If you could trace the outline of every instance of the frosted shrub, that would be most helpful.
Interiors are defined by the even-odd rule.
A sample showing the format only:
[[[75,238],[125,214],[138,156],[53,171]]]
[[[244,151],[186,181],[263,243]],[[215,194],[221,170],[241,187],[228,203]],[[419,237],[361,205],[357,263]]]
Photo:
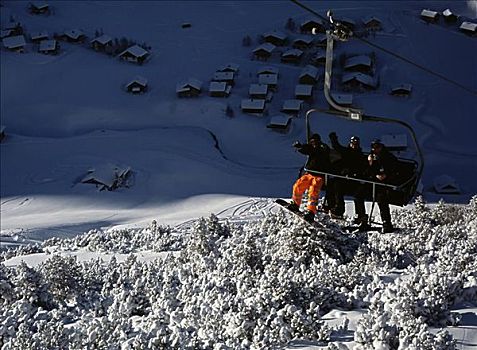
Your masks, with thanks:
[[[419,199],[411,210],[393,213],[395,222],[405,229],[392,235],[365,233],[357,235],[340,232],[335,225],[324,223],[321,229],[314,228],[283,212],[268,215],[264,220],[240,224],[221,222],[214,216],[198,220],[193,227],[176,231],[153,224],[144,230],[92,231],[74,239],[46,241],[42,247],[46,251],[58,252],[82,248],[112,252],[132,252],[142,250],[181,250],[155,261],[141,262],[133,253],[123,262],[94,260],[79,264],[73,257],[53,255],[34,269],[22,263],[12,268],[0,267],[0,332],[3,349],[50,348],[74,349],[268,349],[282,346],[297,338],[329,342],[333,333],[346,332],[347,322],[334,328],[327,326],[320,317],[332,309],[368,308],[359,322],[355,337],[358,349],[420,350],[455,349],[454,341],[446,331],[430,332],[428,327],[455,324],[460,320],[450,310],[457,302],[476,299],[477,283],[477,241],[476,220],[477,197],[467,206],[448,206],[443,203],[431,208]],[[402,269],[403,277],[388,277],[389,270]],[[347,349],[343,344],[330,344],[328,349]]]

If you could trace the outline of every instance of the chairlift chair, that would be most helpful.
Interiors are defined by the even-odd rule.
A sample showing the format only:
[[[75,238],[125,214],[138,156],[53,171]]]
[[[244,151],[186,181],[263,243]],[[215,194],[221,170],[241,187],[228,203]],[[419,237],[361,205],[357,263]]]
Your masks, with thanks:
[[[331,94],[331,82],[333,51],[333,44],[335,39],[345,41],[354,34],[348,29],[339,23],[335,23],[329,10],[328,15],[333,30],[330,29],[326,31],[327,39],[327,44],[325,70],[324,89],[325,98],[333,109],[329,109],[313,108],[307,111],[305,117],[307,142],[309,142],[311,134],[310,120],[311,114],[321,113],[330,114],[350,121],[367,122],[376,122],[397,124],[407,129],[411,136],[417,153],[418,161],[410,159],[398,158],[398,173],[394,175],[394,183],[384,183],[372,181],[368,179],[357,179],[332,173],[315,171],[303,169],[308,172],[324,175],[326,184],[329,177],[338,178],[343,178],[347,180],[369,185],[371,189],[370,194],[367,199],[373,202],[370,218],[376,201],[376,190],[380,187],[386,187],[388,190],[388,199],[390,204],[401,206],[407,205],[414,196],[418,187],[422,173],[424,163],[424,159],[413,129],[410,125],[401,120],[387,117],[367,115],[361,110],[341,105],[335,101]]]

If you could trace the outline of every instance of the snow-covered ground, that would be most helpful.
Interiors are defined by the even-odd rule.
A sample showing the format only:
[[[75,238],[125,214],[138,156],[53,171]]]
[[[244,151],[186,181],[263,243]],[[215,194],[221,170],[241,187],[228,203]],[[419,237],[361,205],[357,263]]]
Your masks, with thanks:
[[[33,249],[28,256],[29,243],[40,243],[52,238],[72,239],[90,230],[105,232],[126,229],[139,234],[155,220],[159,226],[169,225],[176,234],[189,235],[200,218],[211,214],[238,225],[255,225],[279,214],[268,198],[289,197],[292,184],[305,159],[290,148],[293,141],[305,139],[304,115],[293,119],[290,131],[283,135],[266,128],[271,116],[279,113],[283,100],[292,98],[303,65],[282,64],[276,55],[266,63],[251,59],[251,52],[264,32],[275,29],[283,31],[293,39],[300,34],[285,30],[285,24],[290,17],[298,24],[310,16],[289,1],[171,1],[149,2],[101,1],[53,1],[51,15],[31,15],[26,1],[1,1],[1,30],[13,20],[23,23],[27,41],[26,52],[21,54],[0,49],[0,116],[7,137],[0,143],[0,223],[2,248],[20,245],[26,251],[5,261],[1,266],[19,266],[21,258],[35,269],[52,256]],[[465,206],[477,192],[477,150],[474,139],[477,110],[477,96],[358,41],[350,41],[336,46],[336,75],[341,74],[339,55],[375,52],[380,85],[377,91],[354,94],[355,105],[369,113],[401,119],[413,126],[424,153],[423,198],[433,204],[440,199]],[[384,30],[367,39],[477,91],[476,39],[459,32],[456,25],[426,25],[418,16],[423,7],[441,11],[449,7],[456,13],[470,19],[477,17],[475,2],[423,2],[322,1],[305,3],[323,14],[331,7],[337,15],[358,20],[370,14],[382,19]],[[150,60],[140,67],[94,51],[87,45],[98,30],[118,39],[125,37],[152,47]],[[263,65],[272,65],[280,69],[278,89],[262,118],[240,112],[240,100],[247,98],[250,84],[257,82],[256,70]],[[403,129],[387,125],[348,122],[322,115],[313,118],[312,127],[326,139],[329,132],[336,130],[342,141],[354,134],[361,136],[365,150],[372,139],[387,133],[406,133]],[[119,262],[133,251],[143,262],[164,253],[164,247],[143,241],[128,252],[117,248],[82,251],[76,241],[69,251],[58,249],[62,256],[77,256],[77,263],[101,257],[108,262],[115,253]],[[94,185],[81,183],[88,170],[109,165],[132,168],[131,186],[112,191],[99,191]],[[61,43],[61,53],[55,57],[37,53],[37,45],[30,42],[29,33],[45,30],[51,35],[71,29],[82,29],[89,37],[85,44]],[[231,62],[239,64],[239,73],[229,98],[207,97],[208,83],[217,68]],[[462,349],[477,347],[475,302],[448,305],[456,309],[462,307],[462,326],[452,331]],[[202,80],[204,91],[198,98],[178,99],[175,93],[176,84],[191,77]],[[461,188],[459,196],[433,193],[433,179],[444,174],[451,176]],[[145,94],[133,95],[124,91],[124,85],[138,74],[148,79],[149,89]],[[412,83],[413,91],[409,99],[389,96],[389,88],[402,83]],[[349,331],[355,331],[358,320],[367,310],[345,311],[351,321]],[[313,102],[305,107],[327,106],[318,83]],[[342,316],[333,303],[323,318],[342,322]],[[393,270],[384,264],[375,269],[370,267],[369,276],[389,275]],[[469,244],[475,244],[475,225],[468,228]],[[288,346],[292,348],[307,347],[307,343],[298,340]],[[241,44],[247,35],[253,40],[250,48]],[[346,215],[353,216],[353,205],[348,203]],[[352,340],[354,333],[336,332]],[[233,118],[226,114],[227,107],[234,109]],[[414,228],[409,235],[419,235],[420,231]],[[191,28],[182,28],[182,23],[191,23]]]

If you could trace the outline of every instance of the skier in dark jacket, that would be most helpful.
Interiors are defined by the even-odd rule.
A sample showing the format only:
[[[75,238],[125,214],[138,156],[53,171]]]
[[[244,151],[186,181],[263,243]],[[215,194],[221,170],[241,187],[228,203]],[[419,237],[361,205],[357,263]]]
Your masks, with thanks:
[[[335,163],[335,172],[339,175],[355,178],[363,178],[368,164],[365,156],[362,151],[360,144],[360,139],[356,136],[352,136],[347,147],[341,145],[335,132],[331,132],[329,136],[332,148],[340,155],[341,159]],[[357,215],[356,223],[367,222],[367,218],[365,210],[364,201],[360,196],[355,193],[362,193],[361,189],[362,185],[355,181],[350,181],[340,178],[335,178],[328,183],[328,190],[332,199],[331,201],[335,206],[330,209],[332,215],[342,217],[345,211],[344,194],[348,193],[355,196],[355,211]]]
[[[316,213],[320,190],[324,182],[324,178],[322,175],[314,173],[314,171],[328,172],[330,166],[330,150],[328,146],[321,142],[321,138],[319,134],[313,134],[310,138],[309,143],[303,144],[296,142],[293,146],[301,153],[308,156],[308,160],[305,166],[305,172],[295,183],[293,187],[292,202],[288,207],[291,210],[298,211],[301,204],[303,195],[306,190],[308,190],[308,197],[307,210],[304,217],[306,220],[312,222]]]
[[[376,139],[371,143],[371,152],[368,157],[369,168],[368,169],[371,180],[382,183],[393,183],[393,177],[396,173],[398,162],[397,158],[393,154],[389,152],[385,146],[380,140]],[[377,186],[376,191],[376,200],[378,204],[383,225],[383,233],[393,232],[394,228],[392,224],[388,198],[389,194],[389,188],[382,186]]]

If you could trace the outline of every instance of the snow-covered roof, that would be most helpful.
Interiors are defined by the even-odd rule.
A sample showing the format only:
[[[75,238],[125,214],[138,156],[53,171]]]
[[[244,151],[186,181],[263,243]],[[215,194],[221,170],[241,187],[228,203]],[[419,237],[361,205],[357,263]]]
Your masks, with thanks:
[[[227,86],[228,86],[226,82],[211,81],[209,85],[209,92],[226,92],[227,90]]]
[[[303,76],[308,76],[316,80],[319,76],[319,71],[317,67],[311,65],[307,65],[302,71],[299,77],[300,78],[305,77]]]
[[[276,116],[272,116],[269,123],[269,126],[276,126],[285,127],[290,123],[291,117],[286,115],[274,115]]]
[[[106,45],[108,43],[112,41],[112,38],[108,35],[104,34],[91,40],[91,44],[96,42],[102,45]]]
[[[362,21],[366,25],[374,21],[375,22],[382,23],[382,21],[380,19],[373,15],[369,15],[365,17],[364,17]]]
[[[345,83],[354,80],[358,81],[365,85],[372,87],[376,87],[377,83],[375,79],[373,77],[366,74],[361,73],[357,72],[354,72],[343,75],[342,79],[342,83]]]
[[[359,56],[354,56],[347,59],[345,62],[344,68],[347,69],[360,65],[371,67],[372,62],[370,57],[366,55],[357,55]]]
[[[251,84],[249,90],[249,95],[266,95],[268,92],[268,85],[264,84]]]
[[[144,87],[146,87],[148,83],[148,80],[144,77],[140,76],[136,76],[125,86],[128,87],[131,85],[136,83]]]
[[[459,186],[454,178],[446,174],[438,176],[434,179],[433,183],[434,189],[436,193],[445,194],[457,194],[461,193],[460,186]]]
[[[3,28],[6,29],[15,29],[19,27],[23,27],[22,26],[20,22],[10,22]]]
[[[295,96],[311,96],[313,91],[313,86],[311,85],[297,84],[295,88]]]
[[[455,14],[449,9],[447,9],[442,12],[443,16],[447,17],[451,16],[455,16]]]
[[[214,81],[227,81],[234,80],[234,72],[215,72],[213,78]]]
[[[331,97],[335,100],[334,101],[341,105],[351,105],[353,101],[353,95],[351,94],[347,94],[331,93]]]
[[[47,2],[43,1],[35,1],[31,2],[31,5],[35,7],[35,8],[39,10],[48,8],[49,4]]]
[[[282,110],[295,111],[300,111],[302,107],[303,103],[303,101],[298,99],[287,99],[289,100],[285,100],[283,104]]]
[[[276,85],[278,82],[278,75],[276,74],[260,74],[259,77],[259,84]]]
[[[190,78],[190,79],[184,82],[179,83],[176,88],[177,93],[178,92],[182,92],[187,91],[191,88],[193,88],[197,90],[200,90],[202,87],[202,82],[199,80],[192,78]]]
[[[118,177],[122,177],[126,175],[130,171],[130,167],[121,168],[112,164],[104,164],[91,169],[90,169],[88,173],[81,181],[83,183],[93,182],[99,184],[105,185],[108,189],[112,189],[115,185],[117,181]]]
[[[13,31],[12,29],[8,29],[4,30],[1,30],[0,33],[0,38],[4,38],[10,36]]]
[[[47,31],[40,31],[38,32],[32,32],[30,35],[31,40],[37,40],[44,39],[49,37],[49,35]]]
[[[301,57],[303,55],[303,51],[298,49],[289,49],[280,56],[285,57]]]
[[[261,51],[265,51],[269,53],[271,53],[275,50],[276,46],[270,43],[265,43],[263,44],[262,44],[253,50],[254,53]]]
[[[399,90],[404,90],[410,92],[412,91],[412,85],[407,83],[402,83],[404,84],[401,84],[392,88],[392,92],[401,91]]]
[[[274,74],[278,75],[279,71],[280,70],[276,67],[270,66],[263,66],[265,67],[260,67],[257,72],[257,75],[264,74]]]
[[[256,110],[263,110],[265,107],[265,102],[267,102],[263,99],[242,99],[241,104],[241,109]]]
[[[426,9],[423,9],[421,13],[422,18],[423,17],[430,18],[436,18],[439,14],[438,12]]]
[[[239,65],[235,63],[229,63],[225,65],[224,65],[217,70],[218,72],[222,72],[231,71],[237,73],[239,69]]]
[[[274,31],[269,31],[263,34],[263,37],[266,38],[270,37],[275,38],[281,40],[285,40],[287,39],[287,35],[286,34],[282,32],[277,30],[272,30]]]
[[[121,53],[120,52],[119,56],[123,56],[124,54],[128,53],[138,58],[141,57],[146,56],[149,52],[143,48],[137,45],[134,45],[125,50]]]
[[[465,21],[467,22],[463,22],[459,28],[462,30],[473,32],[477,32],[477,24],[475,23],[469,22]]]
[[[51,40],[44,40],[40,42],[39,51],[53,51],[56,49],[57,45],[57,41],[53,39]]]
[[[85,35],[84,34],[81,30],[75,29],[71,29],[73,30],[68,30],[64,32],[64,36],[65,35],[70,38],[76,40],[80,38],[80,37]]]
[[[26,45],[25,39],[23,35],[19,35],[17,36],[7,37],[3,39],[3,44],[5,48],[10,49],[14,49],[22,47]]]
[[[309,45],[313,43],[313,38],[311,37],[301,36],[303,37],[299,37],[293,40],[293,44],[299,43],[303,43],[307,45]]]
[[[301,27],[311,24],[317,24],[319,26],[323,26],[323,25],[322,21],[314,19],[306,19],[301,22]]]

